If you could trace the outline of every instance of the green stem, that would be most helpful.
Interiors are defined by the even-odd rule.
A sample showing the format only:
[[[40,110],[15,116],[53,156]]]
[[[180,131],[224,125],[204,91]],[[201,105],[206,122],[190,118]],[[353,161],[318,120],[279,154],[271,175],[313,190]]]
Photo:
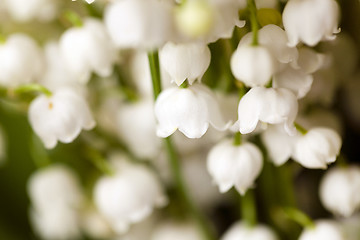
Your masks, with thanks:
[[[151,75],[153,88],[154,98],[156,100],[162,89],[161,84],[161,79],[159,62],[159,58],[157,50],[152,52],[148,53],[148,57]]]
[[[287,208],[283,208],[283,210],[286,216],[290,219],[296,222],[305,228],[314,228],[315,225],[312,219],[306,214],[300,210],[295,208],[285,207]]]
[[[304,127],[299,124],[295,122],[294,121],[294,125],[297,130],[303,135],[304,135],[308,132],[307,131]]]
[[[247,6],[250,12],[250,16],[251,28],[253,34],[252,37],[252,44],[253,46],[257,46],[258,44],[258,34],[259,26],[257,18],[257,10],[255,0],[247,0]]]
[[[73,11],[71,10],[66,10],[64,13],[64,18],[72,24],[73,26],[78,27],[82,27],[83,25],[83,23],[79,15]]]
[[[189,192],[186,185],[181,171],[179,158],[170,137],[164,138],[164,142],[167,152],[168,158],[171,168],[172,174],[174,178],[177,190],[178,193],[187,209],[192,216],[195,220],[199,227],[202,231],[205,239],[210,240],[215,240],[213,232],[206,218],[202,214],[196,206],[189,195]],[[158,51],[148,53],[149,64],[151,72],[153,87],[154,97],[155,101],[161,92],[161,86],[160,69],[158,55]]]
[[[241,199],[241,211],[243,222],[244,220],[246,224],[251,227],[255,226],[257,223],[257,215],[256,204],[255,200],[254,191],[251,189],[249,189],[246,193]]]
[[[237,146],[241,145],[242,141],[242,136],[240,132],[236,132],[234,136],[234,138],[233,145]]]
[[[85,148],[85,153],[87,157],[96,168],[101,172],[107,175],[111,176],[115,174],[114,171],[111,167],[106,159],[95,149],[88,147]]]
[[[17,95],[18,94],[33,92],[39,92],[44,94],[49,97],[52,95],[52,92],[45,87],[39,84],[38,84],[32,83],[34,84],[30,84],[22,85],[14,89],[14,91]]]

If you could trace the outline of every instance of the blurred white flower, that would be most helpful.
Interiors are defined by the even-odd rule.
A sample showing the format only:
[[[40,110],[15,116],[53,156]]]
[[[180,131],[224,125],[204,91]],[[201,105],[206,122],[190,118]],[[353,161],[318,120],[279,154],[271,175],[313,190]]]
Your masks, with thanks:
[[[170,1],[146,0],[124,0],[111,3],[105,8],[104,17],[105,24],[113,41],[118,48],[140,48],[151,49],[158,48],[166,42],[172,40],[173,19],[171,14],[172,8]]]
[[[100,76],[105,77],[109,76],[112,72],[113,65],[116,59],[116,51],[110,39],[102,22],[96,19],[88,18],[83,21],[83,26],[71,28],[64,32],[59,41],[59,45],[61,53],[64,58],[64,62],[69,70],[80,83],[87,83],[91,77],[91,73],[94,72]]]
[[[5,8],[16,21],[24,22],[36,19],[44,21],[48,21],[53,19],[56,15],[57,9],[57,5],[58,5],[56,0],[2,0],[1,4],[3,4]]]
[[[294,68],[298,67],[305,73],[310,74],[315,72],[321,68],[322,67],[323,67],[326,62],[327,55],[318,53],[313,49],[305,46],[303,46],[298,50],[299,52],[299,56],[296,62],[297,63],[293,65]]]
[[[94,200],[97,207],[102,214],[106,217],[114,231],[120,234],[126,232],[129,228],[131,224],[139,222],[149,216],[152,212],[154,207],[162,207],[167,203],[167,199],[163,192],[162,186],[156,176],[144,166],[127,163],[118,163],[115,174],[112,176],[102,176],[97,182],[94,188]]]
[[[279,239],[274,231],[268,227],[264,225],[257,225],[252,227],[248,226],[242,222],[236,222],[230,227],[220,239],[221,240],[277,240]]]
[[[262,132],[260,136],[262,141],[265,146],[268,153],[271,161],[277,166],[284,164],[291,156],[293,151],[294,143],[295,140],[294,137],[290,136],[286,133],[281,125],[271,125],[263,132]]]
[[[109,223],[107,220],[95,207],[91,206],[86,209],[83,212],[81,216],[81,223],[83,232],[88,236],[94,239],[108,239],[114,235],[114,232],[113,232]]]
[[[310,46],[314,46],[323,40],[331,40],[335,38],[334,34],[339,32],[338,26],[339,18],[339,6],[335,0],[289,0],[286,5],[283,12],[283,23],[289,39],[289,46],[296,46],[300,41]]]
[[[171,221],[161,224],[155,228],[153,234],[152,234],[150,239],[153,240],[204,240],[202,234],[199,230],[194,223],[188,222],[183,222],[179,223],[175,222],[169,222]]]
[[[64,165],[56,164],[36,171],[29,179],[27,188],[32,204],[29,214],[33,225],[37,233],[45,239],[75,239],[80,237],[80,209],[84,200],[83,195],[78,178],[72,170]]]
[[[53,206],[53,208],[46,211],[38,211],[30,208],[30,219],[33,227],[37,234],[44,239],[60,240],[77,239],[81,238],[81,230],[79,214],[71,209]]]
[[[180,88],[176,87],[167,89],[160,94],[155,103],[155,115],[158,121],[157,131],[157,135],[164,138],[167,137],[173,133],[178,129],[186,136],[189,138],[199,138],[205,134],[210,124],[218,130],[224,130],[229,126],[223,121],[221,111],[215,97],[209,88],[204,85],[195,84],[185,88]]]
[[[168,42],[161,48],[159,54],[161,67],[170,75],[172,81],[173,81],[179,86],[187,79],[191,85],[197,78],[199,82],[210,64],[211,55],[209,47],[205,44],[201,43],[195,43],[175,44],[171,42]]]
[[[79,83],[75,76],[70,72],[66,65],[65,61],[62,56],[59,48],[59,44],[56,42],[48,42],[44,47],[45,63],[46,67],[44,73],[39,80],[39,84],[40,83],[51,90],[56,90],[63,87],[70,87],[74,89],[79,90],[79,92],[83,92],[85,89],[83,85]]]
[[[305,73],[303,70],[299,69],[294,69],[290,66],[288,64],[288,66],[284,68],[284,69],[273,76],[273,87],[278,88],[284,88],[289,90],[293,92],[295,96],[299,99],[305,97],[308,92],[310,91],[313,81],[313,76],[310,74]]]
[[[207,169],[206,163],[207,165],[206,158],[209,151],[202,151],[199,148],[198,151],[190,155],[183,157],[182,166],[184,180],[187,184],[189,190],[190,196],[192,196],[195,202],[199,206],[203,209],[211,209],[215,205],[222,202],[221,201],[225,199],[224,194],[220,194],[218,188],[214,185],[211,177]]]
[[[28,181],[27,189],[32,203],[35,207],[35,208],[40,210],[45,209],[52,209],[58,207],[78,208],[82,205],[83,197],[79,181],[76,175],[71,169],[64,165],[57,164],[39,170],[33,173]]]
[[[345,240],[345,238],[343,234],[339,225],[335,222],[328,220],[320,220],[316,222],[315,223],[315,227],[313,228],[305,228],[301,234],[299,238],[299,240]]]
[[[175,18],[176,24],[180,32],[187,36],[195,38],[196,37],[200,37],[209,33],[214,23],[214,12],[215,10],[209,1],[199,0],[190,0],[192,1],[187,1],[182,4],[175,9]]]
[[[350,166],[348,167],[342,167],[344,168],[337,167],[333,168],[326,172],[320,184],[320,199],[325,208],[337,215],[348,217],[352,215],[360,206],[360,167],[356,166]]]
[[[244,195],[248,188],[253,186],[255,180],[259,175],[263,165],[263,159],[261,151],[259,150],[257,146],[251,143],[244,143],[238,146],[234,145],[232,140],[227,139],[214,146],[210,151],[207,160],[207,168],[214,181],[219,187],[220,192],[223,193],[229,190],[233,185],[241,195]]]
[[[275,58],[281,63],[288,63],[296,61],[298,57],[298,51],[296,47],[291,47],[287,45],[288,39],[286,33],[283,29],[276,25],[272,24],[268,24],[260,29],[258,32],[258,41],[260,46],[266,47]],[[253,33],[249,32],[240,40],[239,46],[246,45],[250,45],[252,42]]]
[[[71,89],[60,89],[49,96],[41,95],[31,102],[28,113],[30,124],[35,132],[43,142],[46,148],[54,148],[56,145],[58,140],[65,143],[70,143],[79,135],[82,129],[89,130],[95,126],[95,122],[92,116],[86,101]]]
[[[311,129],[305,134],[297,137],[294,149],[293,155],[293,159],[298,162],[302,165],[307,168],[315,168],[326,169],[327,165],[335,161],[338,154],[339,154],[342,143],[342,140],[338,133],[331,129],[327,128],[316,127]]]
[[[296,96],[289,90],[282,88],[274,88],[254,87],[241,98],[238,108],[238,122],[241,134],[247,134],[254,131],[259,121],[271,124],[278,124],[283,123],[286,132],[290,135],[295,135],[296,130],[293,124],[297,114],[298,106]]]
[[[142,158],[153,158],[158,157],[161,147],[161,139],[156,136],[156,122],[154,114],[154,105],[152,99],[143,99],[137,101],[133,103],[125,103],[121,104],[117,111],[116,121],[117,123],[118,135],[126,144],[131,150],[134,154]]]
[[[236,79],[242,81],[246,85],[251,87],[260,86],[264,86],[270,81],[272,76],[276,70],[276,65],[275,60],[270,51],[266,47],[260,46],[242,45],[238,45],[240,46],[236,49],[231,58],[231,70],[234,75]]]
[[[40,49],[34,40],[28,36],[24,34],[13,34],[6,39],[4,43],[0,43],[0,84],[6,87],[14,87],[23,84],[35,81],[41,76],[43,69],[43,56]]]

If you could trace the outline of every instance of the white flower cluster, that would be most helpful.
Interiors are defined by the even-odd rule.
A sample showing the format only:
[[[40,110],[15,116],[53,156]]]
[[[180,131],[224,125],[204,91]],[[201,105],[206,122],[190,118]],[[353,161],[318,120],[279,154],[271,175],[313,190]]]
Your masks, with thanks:
[[[342,121],[336,111],[345,102],[344,114],[353,121],[355,126],[360,123],[359,92],[356,45],[349,36],[340,32],[339,24],[340,6],[336,0],[290,0],[286,1],[236,0],[94,0],[64,2],[59,0],[0,0],[0,20],[7,18],[0,32],[0,96],[27,111],[29,125],[45,146],[29,146],[34,159],[46,155],[51,159],[58,151],[73,154],[74,158],[91,160],[93,169],[86,164],[80,172],[91,196],[85,195],[74,172],[59,163],[38,169],[28,180],[28,192],[31,200],[30,217],[34,230],[42,239],[76,239],[85,236],[96,239],[143,240],[203,240],[211,234],[200,230],[206,223],[200,215],[200,210],[209,211],[221,202],[231,206],[231,194],[227,194],[233,187],[240,195],[242,204],[246,204],[248,189],[256,189],[255,198],[269,198],[269,204],[253,200],[253,205],[262,205],[272,224],[248,224],[247,219],[235,222],[219,239],[224,240],[279,239],[278,234],[269,227],[286,222],[276,210],[287,205],[276,201],[281,195],[272,197],[292,183],[282,182],[285,175],[301,174],[297,169],[327,169],[319,187],[320,199],[323,206],[337,217],[351,217],[360,207],[360,166],[344,164],[342,146],[345,136]],[[298,240],[345,239],[343,231],[336,220],[318,220],[305,227]],[[57,146],[58,142],[73,143],[74,149],[69,146]],[[199,211],[192,201],[201,205]],[[328,166],[337,161],[339,166]],[[285,227],[277,226],[280,233]]]

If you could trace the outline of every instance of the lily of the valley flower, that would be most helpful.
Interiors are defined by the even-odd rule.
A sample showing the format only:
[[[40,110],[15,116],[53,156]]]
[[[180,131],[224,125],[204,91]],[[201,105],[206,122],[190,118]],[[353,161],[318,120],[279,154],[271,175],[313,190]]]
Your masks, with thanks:
[[[240,194],[244,195],[248,188],[252,186],[257,176],[259,175],[263,165],[263,159],[260,151],[253,143],[244,143],[238,146],[233,144],[232,140],[226,140],[213,147],[208,156],[207,163],[207,167],[210,174],[213,178],[215,182],[219,187],[220,192],[224,193],[234,186]]]
[[[109,76],[112,72],[112,68],[116,58],[114,47],[101,21],[89,18],[84,21],[83,26],[70,28],[61,37],[59,43],[60,50],[64,58],[67,67],[78,80],[79,82],[84,83],[88,82],[91,76],[91,73],[94,72],[102,77]]]
[[[276,65],[275,60],[270,51],[266,48],[262,46],[240,45],[233,54],[231,58],[231,68],[232,72],[236,78],[241,81],[246,85],[251,87],[260,86],[265,86],[270,80],[276,69]]]
[[[78,178],[72,170],[63,165],[53,165],[37,171],[30,177],[28,184],[28,191],[32,204],[30,211],[30,218],[37,233],[45,239],[75,239],[80,237],[80,212],[83,202],[83,196]]]
[[[213,93],[205,85],[195,84],[186,88],[180,88],[176,87],[167,89],[160,94],[155,103],[155,115],[158,121],[157,134],[160,137],[167,137],[173,133],[178,129],[186,136],[189,138],[199,138],[205,134],[210,124],[218,130],[225,130],[228,126],[222,118],[221,111]]]
[[[228,229],[222,237],[221,240],[277,240],[278,238],[274,231],[272,230],[268,227],[264,225],[257,225],[253,227],[250,227],[245,224],[241,222],[236,222]]]
[[[297,137],[297,139],[294,148],[293,156],[294,160],[298,162],[305,167],[310,168],[315,168],[326,169],[327,165],[335,161],[338,154],[339,154],[342,143],[342,140],[338,133],[331,129],[318,127],[310,129],[306,134]]]
[[[54,148],[56,145],[58,140],[65,143],[70,143],[79,135],[82,129],[89,130],[95,126],[95,122],[91,114],[89,107],[84,99],[72,90],[68,89],[60,89],[51,96],[40,95],[31,103],[28,111],[30,123],[34,131],[40,138],[43,142],[46,148]]]
[[[154,207],[162,207],[167,203],[167,199],[163,192],[162,186],[156,176],[149,170],[143,166],[120,162],[116,168],[116,173],[112,176],[105,176],[99,179],[94,188],[94,201],[99,210],[108,220],[114,230],[119,234],[126,232],[131,224],[139,222],[149,216],[152,212]]]
[[[200,43],[195,43],[175,44],[171,42],[167,42],[160,51],[160,63],[163,68],[170,76],[172,81],[174,81],[179,86],[187,79],[191,85],[196,79],[202,80],[201,79],[210,64],[211,53],[209,48],[206,44]]]
[[[310,91],[313,81],[313,76],[310,74],[305,73],[303,70],[299,69],[294,69],[289,65],[286,67],[280,72],[274,75],[273,80],[273,87],[280,88],[285,88],[292,91],[298,99],[305,97],[308,92]]]
[[[328,220],[320,220],[316,222],[315,221],[315,226],[312,228],[305,228],[301,234],[299,238],[299,240],[345,240],[345,238],[343,234],[339,225],[335,222]]]
[[[330,211],[335,214],[347,217],[351,216],[360,206],[360,168],[357,166],[348,166],[350,167],[338,168],[333,168],[326,172],[321,182],[320,187],[320,199],[326,209]]]
[[[24,22],[35,19],[43,21],[47,21],[52,20],[56,16],[57,8],[57,1],[53,0],[29,0],[25,1],[21,0],[4,0],[0,2],[4,7],[16,21]]]
[[[254,87],[242,97],[239,104],[238,111],[238,120],[240,132],[243,134],[247,134],[254,131],[259,121],[271,124],[284,124],[285,131],[290,135],[295,135],[296,130],[293,124],[297,114],[298,106],[296,96],[289,90],[282,88],[274,88]]]
[[[314,46],[323,40],[331,40],[335,38],[334,33],[338,33],[339,7],[335,0],[290,0],[286,5],[283,14],[283,23],[289,39],[289,46],[296,46],[300,41],[310,46]]]
[[[0,84],[6,87],[12,87],[27,83],[32,82],[38,79],[42,73],[43,67],[43,57],[40,50],[35,41],[28,36],[24,34],[13,34],[8,37],[5,41],[5,43],[0,43]]]
[[[171,39],[172,35],[172,15],[171,17],[172,6],[169,1],[147,0],[148,1],[138,0],[124,0],[120,1],[116,1],[109,4],[105,10],[104,17],[105,24],[113,41],[118,48],[140,48],[151,49],[159,47]]]
[[[278,62],[283,63],[288,63],[296,61],[298,57],[298,51],[296,47],[291,47],[287,46],[288,38],[285,31],[277,25],[270,24],[265,26],[258,31],[258,40],[260,45],[266,47],[277,60]],[[253,33],[249,32],[240,40],[239,46],[244,45],[249,45],[252,41]]]

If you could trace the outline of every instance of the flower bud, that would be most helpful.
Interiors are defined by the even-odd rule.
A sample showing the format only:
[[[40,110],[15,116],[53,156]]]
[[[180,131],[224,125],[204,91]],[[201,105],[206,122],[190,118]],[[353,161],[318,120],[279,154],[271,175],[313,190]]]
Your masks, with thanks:
[[[238,108],[238,121],[241,134],[247,134],[254,131],[259,121],[272,124],[284,124],[285,131],[290,135],[294,135],[296,131],[293,124],[297,114],[298,106],[296,96],[288,90],[283,88],[274,88],[254,87],[241,98]]]
[[[229,124],[225,123],[222,117],[221,111],[213,93],[205,85],[195,84],[185,88],[180,88],[176,87],[167,89],[160,94],[155,103],[155,115],[158,121],[157,131],[157,135],[164,138],[167,137],[173,133],[178,129],[186,136],[189,138],[199,138],[205,134],[210,124],[218,130],[223,130],[227,129]]]
[[[326,172],[321,182],[320,187],[320,199],[325,208],[337,215],[348,217],[356,210],[360,207],[360,168],[357,166],[348,166],[350,167],[343,168],[335,167]]]
[[[289,39],[289,46],[296,46],[300,41],[310,46],[314,46],[323,40],[331,40],[335,38],[334,34],[339,32],[338,26],[339,16],[339,6],[335,0],[290,0],[286,5],[283,12],[283,23]]]
[[[274,231],[270,229],[270,228],[264,225],[258,225],[251,227],[248,226],[241,222],[236,222],[228,229],[220,240],[278,240],[278,238]]]
[[[46,148],[54,148],[56,145],[58,140],[65,143],[70,143],[79,135],[82,129],[90,130],[95,126],[95,122],[91,114],[89,107],[84,99],[72,90],[68,89],[60,89],[50,96],[41,95],[31,102],[28,112],[30,124],[36,134],[40,137]]]
[[[196,79],[200,80],[209,66],[210,62],[211,55],[210,50],[206,44],[199,43],[176,44],[169,42],[160,50],[160,62],[161,66],[170,76],[172,81],[174,81],[179,86],[187,79],[191,85]]]
[[[223,193],[229,190],[234,185],[236,189],[241,195],[244,195],[248,188],[252,186],[257,176],[259,175],[263,165],[263,159],[260,151],[253,143],[244,143],[236,147],[231,140],[226,140],[214,146],[209,153],[207,161],[207,167],[210,174],[213,178],[215,182],[219,187],[220,192]]]
[[[231,58],[231,69],[236,79],[242,81],[246,85],[250,87],[260,86],[264,86],[270,81],[272,76],[276,69],[275,65],[275,61],[271,53],[265,47],[261,46],[240,45],[233,54]]]
[[[335,222],[331,221],[323,220],[321,220],[316,222],[314,228],[305,228],[301,234],[299,238],[299,240],[345,240],[345,238],[340,228]]]
[[[338,154],[339,154],[342,143],[342,140],[338,133],[331,129],[318,127],[310,130],[305,134],[298,137],[295,144],[293,156],[294,160],[298,162],[302,165],[307,168],[315,168],[326,169],[327,165],[335,161]]]

